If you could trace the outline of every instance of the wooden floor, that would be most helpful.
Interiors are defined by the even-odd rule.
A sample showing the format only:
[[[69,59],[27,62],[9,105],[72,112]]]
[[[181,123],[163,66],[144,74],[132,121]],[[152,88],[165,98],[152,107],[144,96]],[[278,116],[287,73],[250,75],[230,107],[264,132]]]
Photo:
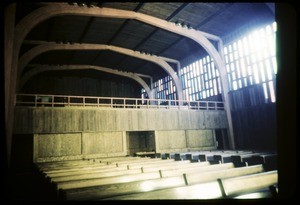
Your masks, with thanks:
[[[275,196],[277,192],[277,184],[278,180],[276,159],[278,155],[270,153],[263,153],[248,151],[239,151],[227,150],[225,151],[205,151],[182,153],[159,153],[160,158],[138,157],[120,157],[78,160],[56,162],[40,163],[36,164],[36,173],[33,178],[39,183],[30,183],[34,187],[40,187],[39,194],[46,199],[86,201],[87,200],[151,200],[210,199],[237,198],[271,198]]]

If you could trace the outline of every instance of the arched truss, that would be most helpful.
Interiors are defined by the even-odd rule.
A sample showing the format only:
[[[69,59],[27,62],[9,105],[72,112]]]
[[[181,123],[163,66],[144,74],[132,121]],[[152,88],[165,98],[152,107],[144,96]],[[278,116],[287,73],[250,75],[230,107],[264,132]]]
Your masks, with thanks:
[[[59,50],[109,50],[133,57],[152,62],[162,67],[172,78],[174,82],[177,89],[178,99],[182,101],[182,87],[179,79],[172,67],[167,63],[165,59],[158,56],[152,56],[140,53],[141,52],[130,50],[130,49],[107,45],[97,44],[81,44],[77,43],[73,44],[62,44],[52,43],[44,43],[37,46],[28,51],[19,59],[18,70],[18,79],[19,79],[26,65],[33,59],[40,54],[48,51]],[[20,89],[20,86],[17,87]]]
[[[14,37],[13,54],[12,52],[11,64],[13,80],[17,78],[17,69],[18,65],[15,59],[18,59],[20,48],[23,41],[31,29],[39,23],[51,17],[63,15],[76,15],[100,17],[114,18],[131,19],[137,20],[168,31],[184,36],[193,40],[203,47],[214,60],[215,64],[219,70],[223,93],[222,92],[223,99],[228,121],[230,142],[230,146],[233,150],[235,147],[231,115],[228,100],[228,81],[226,73],[225,65],[222,54],[218,53],[217,49],[210,43],[208,39],[219,41],[219,46],[221,41],[218,37],[198,31],[177,26],[174,23],[144,14],[139,13],[132,11],[128,11],[108,8],[104,8],[92,7],[94,8],[72,6],[67,4],[56,4],[42,7],[34,11],[22,19],[15,28]],[[15,90],[16,84],[12,83],[12,89]]]
[[[148,95],[149,99],[153,99],[153,92],[144,80],[139,76],[140,74],[130,72],[126,72],[113,69],[100,66],[88,65],[62,65],[58,66],[46,65],[34,65],[34,68],[28,71],[20,80],[20,88],[32,77],[37,74],[43,72],[47,71],[64,70],[82,70],[91,69],[100,71],[113,74],[116,75],[124,76],[125,77],[130,78],[136,81],[144,88]]]

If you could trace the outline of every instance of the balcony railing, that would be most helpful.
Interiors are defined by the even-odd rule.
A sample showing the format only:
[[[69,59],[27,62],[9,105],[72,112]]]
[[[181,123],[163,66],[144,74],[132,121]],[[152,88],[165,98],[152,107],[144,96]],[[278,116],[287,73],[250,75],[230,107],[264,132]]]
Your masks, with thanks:
[[[54,95],[34,94],[16,94],[16,106],[43,107],[65,107],[78,106],[83,107],[116,108],[146,109],[169,109],[192,110],[224,110],[224,106],[223,102],[217,101],[188,101],[182,100],[156,99],[127,98],[111,97],[102,97],[80,96]]]

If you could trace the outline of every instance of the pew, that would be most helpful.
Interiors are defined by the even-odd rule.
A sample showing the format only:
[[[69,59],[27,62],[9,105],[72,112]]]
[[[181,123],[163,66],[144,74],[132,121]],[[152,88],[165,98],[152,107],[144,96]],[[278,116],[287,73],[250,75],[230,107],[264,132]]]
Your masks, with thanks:
[[[251,193],[265,190],[272,186],[276,185],[278,182],[278,173],[276,169],[275,171],[271,171],[255,174],[237,177],[233,178],[225,179],[221,179],[219,180],[223,195],[223,197],[233,197],[241,195],[247,193]]]
[[[244,176],[240,176],[223,179],[219,179],[209,182],[192,185],[173,188],[157,190],[146,192],[105,198],[102,200],[156,200],[163,199],[161,200],[172,199],[206,199],[229,198],[233,198],[240,195],[247,193],[251,193],[269,189],[269,187],[277,184],[277,171],[269,171],[255,174],[251,174]]]
[[[83,172],[75,175],[71,175],[51,177],[51,181],[56,182],[73,181],[75,180],[90,179],[115,176],[131,174],[137,174],[141,173],[150,172],[151,169],[161,167],[172,167],[176,166],[178,167],[183,165],[189,163],[188,161],[182,162],[176,162],[172,162],[155,164],[137,165],[130,167],[118,167],[114,169],[97,171],[95,172]],[[158,169],[154,170],[158,171]]]
[[[220,170],[212,170],[202,173],[203,172],[197,173],[186,173],[185,176],[188,186],[189,185],[200,183],[208,182],[213,180],[217,180],[219,178],[227,178],[232,177],[245,175],[263,172],[264,170],[263,166],[261,165],[253,165],[255,166],[251,166],[236,168],[232,168]],[[217,166],[215,165],[210,165],[213,166]]]
[[[59,169],[59,167],[55,168],[56,169],[44,170],[40,170],[46,173],[57,173],[68,172],[72,172],[84,170],[89,170],[105,168],[112,168],[117,167],[116,164],[104,165],[99,163],[95,163],[95,164],[82,166],[75,166],[68,168],[63,168]]]
[[[233,163],[229,163],[225,164],[221,164],[209,165],[199,167],[195,167],[181,168],[169,170],[160,170],[161,177],[170,177],[179,175],[183,173],[192,173],[199,172],[210,171],[222,169],[227,169],[234,168],[234,167]],[[204,163],[206,162],[201,162]]]
[[[141,160],[143,159],[140,157],[115,157],[111,158],[106,158],[94,159],[100,162],[101,163],[108,164],[117,162],[126,161],[130,161]],[[143,158],[145,160],[150,160],[152,159],[145,157],[147,158]]]
[[[137,174],[128,174],[110,177],[103,177],[91,179],[86,179],[70,181],[58,182],[55,183],[57,191],[59,189],[65,189],[63,190],[70,189],[88,187],[93,186],[97,186],[106,184],[119,183],[123,183],[133,181],[160,178],[180,175],[185,172],[198,172],[203,170],[207,170],[220,169],[221,167],[226,168],[232,167],[234,165],[220,165],[220,167],[210,167],[207,162],[203,164],[199,163],[200,165],[201,166],[190,168],[186,168],[186,169],[181,165],[182,168],[178,169],[173,169],[175,168],[170,167],[166,170],[162,170],[151,172],[142,173],[140,168],[135,170],[134,169],[134,173],[137,170],[141,173]],[[158,166],[157,169],[160,169],[160,166]]]
[[[150,191],[155,190],[175,187],[189,185],[202,182],[206,182],[216,180],[220,177],[231,177],[257,173],[263,171],[262,165],[258,165],[258,166],[238,168],[224,169],[226,170],[221,169],[214,171],[206,171],[198,173],[192,173],[184,174],[179,176],[164,178],[150,180],[144,181],[137,181],[128,183],[124,183],[112,184],[95,187],[85,189],[75,190],[69,190],[65,192],[64,199],[73,200],[85,200],[98,199],[127,194]]]
[[[241,156],[246,155],[253,154],[253,152],[242,152],[240,153],[231,153],[217,154],[213,155],[213,160],[217,162],[218,161],[220,161],[222,163],[234,162],[231,160],[233,160],[232,156]],[[258,154],[260,153],[255,153]]]
[[[64,172],[54,173],[49,173],[45,172],[46,176],[53,178],[53,177],[57,177],[72,176],[85,174],[96,173],[110,172],[113,171],[128,170],[127,167],[123,166],[124,167],[118,167],[114,166],[116,167],[101,168],[89,169],[73,171]]]
[[[189,161],[177,161],[173,164],[167,164],[163,166],[155,167],[146,167],[144,166],[142,167],[143,173],[150,172],[158,171],[161,170],[161,171],[166,170],[171,170],[190,169],[211,165],[207,162],[189,163]]]
[[[251,165],[259,164],[263,164],[266,171],[278,170],[276,169],[278,168],[277,161],[277,154],[261,154],[263,155],[258,155],[252,156],[251,160],[249,160],[248,164]]]

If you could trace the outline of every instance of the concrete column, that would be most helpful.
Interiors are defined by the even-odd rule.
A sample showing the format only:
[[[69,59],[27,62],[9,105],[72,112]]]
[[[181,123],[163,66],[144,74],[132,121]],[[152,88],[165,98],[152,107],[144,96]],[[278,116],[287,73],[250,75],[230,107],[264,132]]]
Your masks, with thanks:
[[[233,133],[233,128],[231,112],[229,98],[229,85],[226,68],[224,63],[224,67],[220,68],[219,67],[220,77],[220,81],[222,89],[222,95],[225,109],[227,117],[228,123],[228,131],[229,143],[230,149],[235,149],[235,141]],[[223,44],[221,39],[218,42],[218,49],[221,57],[223,61],[224,62]]]

